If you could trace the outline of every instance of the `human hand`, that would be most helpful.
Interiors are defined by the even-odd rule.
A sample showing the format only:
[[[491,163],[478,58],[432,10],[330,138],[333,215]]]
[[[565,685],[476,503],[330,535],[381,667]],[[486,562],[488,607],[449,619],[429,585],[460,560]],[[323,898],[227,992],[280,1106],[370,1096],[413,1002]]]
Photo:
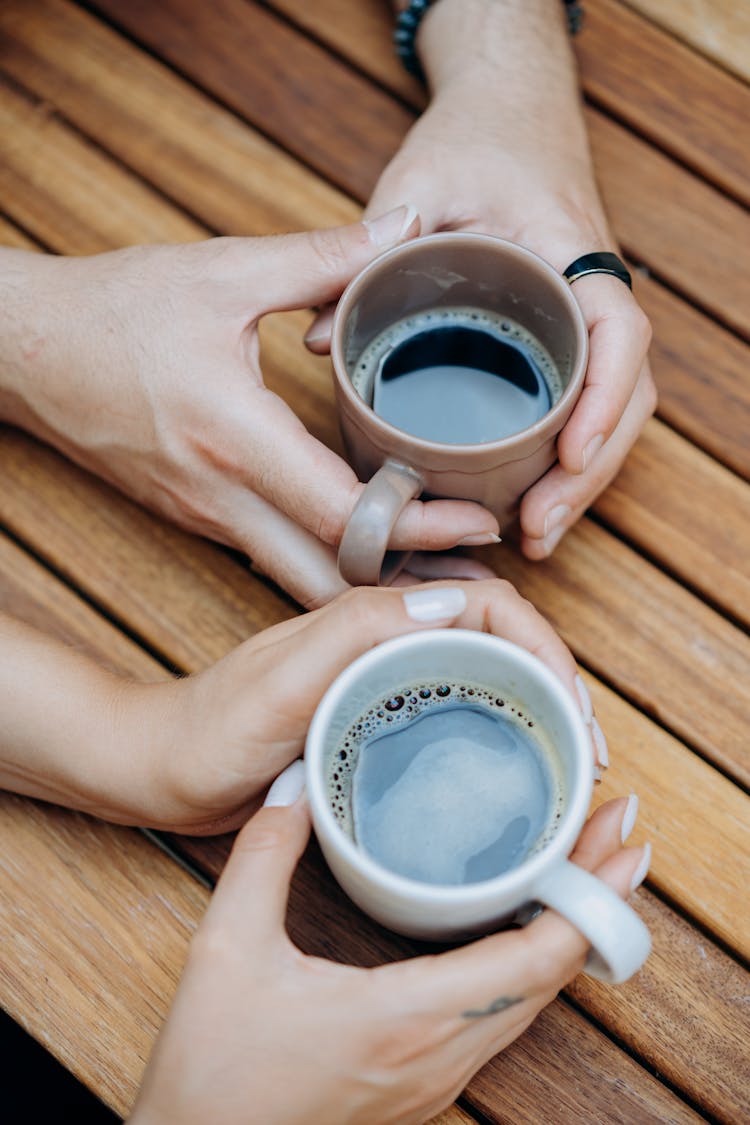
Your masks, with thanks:
[[[155,689],[131,686],[120,702],[119,712],[124,729],[152,732],[142,744],[153,780],[148,790],[158,802],[156,826],[194,834],[216,833],[238,827],[257,806],[259,795],[285,766],[301,754],[309,725],[320,699],[336,676],[361,654],[388,638],[423,629],[451,626],[479,630],[502,636],[533,652],[562,680],[578,703],[591,732],[592,750],[600,765],[607,766],[607,747],[572,655],[545,619],[506,582],[495,579],[447,585],[432,584],[403,591],[371,588],[350,591],[322,609],[280,624],[249,640],[212,667],[188,679]]]
[[[0,418],[27,428],[146,505],[186,528],[247,552],[258,566],[306,606],[323,602],[347,587],[336,571],[334,550],[363,487],[347,464],[305,430],[291,406],[265,388],[259,359],[258,322],[265,313],[302,307],[336,298],[348,280],[381,251],[416,233],[419,219],[407,207],[398,207],[387,216],[335,230],[257,239],[223,238],[182,246],[139,247],[86,258],[56,258],[5,249],[0,255]],[[466,538],[492,541],[498,529],[495,517],[476,504],[459,501],[412,502],[395,527],[392,547],[430,551],[453,547]],[[455,562],[453,572],[468,577],[487,572],[466,559]]]
[[[442,0],[424,15],[417,44],[433,93],[433,99],[379,179],[365,214],[378,212],[406,199],[419,208],[423,234],[447,229],[494,233],[532,249],[561,272],[580,255],[597,250],[618,251],[596,187],[561,2],[541,0],[499,4],[485,0]],[[646,356],[650,337],[650,324],[627,286],[611,276],[591,275],[573,285],[589,331],[590,357],[583,392],[557,443],[558,462],[526,493],[520,509],[521,547],[529,559],[545,558],[616,473],[656,405],[655,388]],[[317,320],[308,336],[313,351],[325,350],[330,328],[330,316]]]
[[[193,942],[171,1011],[155,1045],[129,1125],[241,1125],[251,1119],[281,1125],[420,1125],[449,1105],[483,1064],[516,1039],[565,984],[584,967],[587,941],[562,917],[548,910],[524,929],[497,934],[450,952],[364,970],[301,954],[284,931],[288,884],[309,836],[309,814],[301,790],[304,780],[302,762],[291,765],[269,792],[269,803],[242,830]],[[650,850],[621,847],[634,819],[634,802],[621,799],[602,805],[585,827],[571,858],[625,897],[646,877]]]

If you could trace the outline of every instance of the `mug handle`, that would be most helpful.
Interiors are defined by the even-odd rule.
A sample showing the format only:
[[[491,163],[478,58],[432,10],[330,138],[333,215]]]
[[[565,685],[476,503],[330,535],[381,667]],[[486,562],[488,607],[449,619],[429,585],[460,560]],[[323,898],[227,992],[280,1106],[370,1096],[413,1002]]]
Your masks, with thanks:
[[[613,984],[622,983],[631,977],[644,963],[651,951],[651,941],[648,929],[636,913],[609,887],[593,875],[566,859],[540,878],[534,885],[533,894],[534,898],[561,914],[587,938],[592,946],[585,968],[586,973],[602,981]]]
[[[338,569],[343,579],[353,586],[370,585],[388,585],[404,567],[411,553],[404,551],[388,551],[388,544],[393,528],[406,505],[423,491],[423,482],[415,470],[404,464],[389,459],[377,471],[366,485],[351,514],[340,543],[338,555]]]

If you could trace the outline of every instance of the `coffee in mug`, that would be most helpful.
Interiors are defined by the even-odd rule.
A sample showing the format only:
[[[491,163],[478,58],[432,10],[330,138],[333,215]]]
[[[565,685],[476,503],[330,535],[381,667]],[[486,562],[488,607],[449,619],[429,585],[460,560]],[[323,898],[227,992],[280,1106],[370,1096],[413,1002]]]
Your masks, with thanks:
[[[474,500],[494,512],[502,530],[515,518],[522,493],[555,463],[557,436],[571,415],[585,380],[589,338],[582,312],[565,279],[532,251],[486,234],[443,232],[401,244],[370,263],[346,288],[334,316],[331,347],[335,389],[343,439],[350,462],[365,486],[343,534],[338,559],[340,574],[352,585],[389,583],[407,561],[407,555],[387,550],[391,533],[404,507],[417,496]]]
[[[532,654],[500,638],[470,630],[452,629],[411,633],[375,646],[337,676],[316,709],[306,740],[306,791],[316,835],[333,874],[354,902],[382,924],[408,936],[437,940],[463,938],[495,929],[535,902],[555,908],[584,934],[593,946],[586,971],[607,981],[625,981],[646,958],[651,944],[646,926],[609,886],[568,860],[586,818],[592,795],[594,768],[591,740],[577,703],[559,679]]]
[[[527,429],[547,414],[563,394],[562,378],[548,350],[534,334],[511,318],[481,307],[435,307],[399,320],[374,338],[360,356],[352,372],[352,385],[379,417],[401,430],[428,441],[471,445],[496,441]]]
[[[426,883],[452,885],[476,883],[507,872],[544,847],[554,833],[564,807],[564,774],[550,737],[521,703],[473,682],[408,682],[357,715],[328,764],[328,784],[332,810],[345,833],[371,858],[397,874]]]

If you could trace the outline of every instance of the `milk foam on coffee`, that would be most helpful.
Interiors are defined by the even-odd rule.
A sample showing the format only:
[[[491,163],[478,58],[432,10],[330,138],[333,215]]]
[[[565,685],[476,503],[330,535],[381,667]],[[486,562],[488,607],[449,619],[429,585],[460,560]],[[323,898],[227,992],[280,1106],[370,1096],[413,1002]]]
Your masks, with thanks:
[[[534,335],[512,319],[482,308],[462,306],[427,309],[399,320],[374,338],[360,356],[352,372],[352,385],[375,412],[396,427],[421,438],[452,444],[476,444],[497,440],[522,431],[544,416],[561,396],[563,388],[558,370],[547,350]]]
[[[448,885],[484,881],[510,869],[544,846],[554,832],[563,802],[557,760],[553,749],[539,738],[532,719],[511,702],[475,685],[421,684],[405,686],[387,700],[382,700],[352,724],[330,764],[328,780],[333,811],[343,828],[367,854],[391,871],[425,883]]]

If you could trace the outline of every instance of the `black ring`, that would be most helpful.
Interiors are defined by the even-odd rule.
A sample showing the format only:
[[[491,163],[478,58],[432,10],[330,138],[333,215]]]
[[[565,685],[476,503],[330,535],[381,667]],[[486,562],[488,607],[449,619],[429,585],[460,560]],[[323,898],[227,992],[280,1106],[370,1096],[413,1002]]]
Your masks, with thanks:
[[[579,257],[566,268],[563,275],[571,284],[582,277],[591,274],[607,274],[615,277],[624,283],[632,291],[632,280],[629,272],[622,261],[616,254],[609,252],[594,252]]]

